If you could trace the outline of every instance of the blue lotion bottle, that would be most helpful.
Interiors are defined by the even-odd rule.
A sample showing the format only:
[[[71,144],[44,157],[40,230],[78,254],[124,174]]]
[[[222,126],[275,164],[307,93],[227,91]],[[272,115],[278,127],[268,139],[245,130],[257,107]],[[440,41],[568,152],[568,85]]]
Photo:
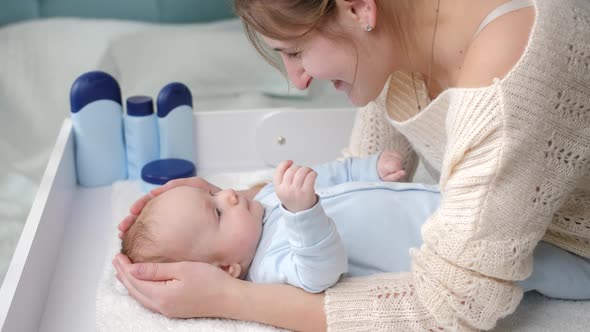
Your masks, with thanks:
[[[192,96],[190,90],[183,83],[171,83],[162,88],[157,99],[157,108],[160,147],[160,159],[177,158],[184,159],[194,163],[195,162],[194,153],[194,129],[193,106]]]
[[[121,97],[120,87],[114,78],[108,74],[100,71],[93,71],[84,74],[75,80],[70,91],[71,115],[75,140],[75,159],[78,183],[82,186],[91,187],[109,185],[118,180],[123,180],[127,178],[125,147],[123,135],[123,127]]]
[[[134,180],[141,178],[141,170],[149,162],[159,159],[159,143],[157,121],[154,111],[152,98],[147,96],[134,96],[127,99],[126,103],[127,111],[124,120],[124,130],[127,158],[127,166],[128,178]]]

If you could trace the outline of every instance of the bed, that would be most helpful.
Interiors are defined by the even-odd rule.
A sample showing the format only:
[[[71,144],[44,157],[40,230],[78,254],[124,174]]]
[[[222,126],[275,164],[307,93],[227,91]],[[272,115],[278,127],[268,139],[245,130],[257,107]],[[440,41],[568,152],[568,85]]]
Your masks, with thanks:
[[[232,17],[226,2],[215,0],[183,1],[126,1],[125,6],[115,1],[88,1],[83,5],[74,1],[13,1],[0,4],[0,62],[0,183],[0,230],[1,242],[0,272],[9,267],[0,292],[0,330],[5,331],[90,331],[105,328],[97,323],[97,291],[109,260],[109,245],[117,215],[111,215],[114,187],[82,188],[76,185],[73,159],[73,138],[68,117],[68,94],[72,81],[87,70],[102,69],[111,73],[119,80],[125,97],[135,94],[155,95],[160,87],[173,80],[183,81],[193,90],[195,97],[196,154],[199,175],[216,179],[220,185],[234,184],[235,178],[221,176],[243,174],[268,170],[281,159],[289,158],[307,164],[335,159],[346,145],[355,110],[326,84],[314,84],[311,90],[301,93],[286,85],[284,79],[258,58],[244,38],[238,21]],[[526,297],[516,314],[500,322],[497,331],[575,331],[586,329],[589,303],[556,301],[533,294]],[[207,331],[233,329],[263,330],[269,328],[244,322],[195,321],[194,329]],[[429,182],[426,173],[419,172],[414,180]],[[279,137],[286,138],[286,144],[278,144]]]

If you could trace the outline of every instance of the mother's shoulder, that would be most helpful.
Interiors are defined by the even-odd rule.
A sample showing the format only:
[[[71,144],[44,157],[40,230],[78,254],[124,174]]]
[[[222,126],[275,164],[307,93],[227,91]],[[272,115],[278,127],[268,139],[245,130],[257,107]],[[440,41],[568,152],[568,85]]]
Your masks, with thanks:
[[[527,46],[535,19],[535,8],[527,7],[500,17],[491,22],[477,37],[468,48],[456,86],[464,88],[473,88],[490,86],[495,78],[503,79],[518,62],[522,56]]]

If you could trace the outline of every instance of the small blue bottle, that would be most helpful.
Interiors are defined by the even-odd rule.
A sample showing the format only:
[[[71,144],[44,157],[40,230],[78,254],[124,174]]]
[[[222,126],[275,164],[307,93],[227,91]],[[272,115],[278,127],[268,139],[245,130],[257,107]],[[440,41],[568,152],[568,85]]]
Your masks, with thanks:
[[[127,158],[127,166],[128,178],[133,180],[141,178],[141,171],[144,165],[154,160],[159,159],[159,143],[157,121],[154,111],[152,98],[147,96],[133,96],[128,98],[126,102],[127,110],[124,120],[124,130]]]
[[[145,165],[142,169],[141,175],[142,181],[142,190],[146,193],[153,189],[154,189],[165,184],[169,181],[175,179],[191,177],[196,175],[195,167],[193,163],[187,160],[172,158],[167,159],[162,159],[153,161]]]
[[[100,71],[93,71],[84,74],[75,80],[70,90],[71,116],[75,140],[75,158],[78,183],[82,186],[91,187],[109,185],[118,180],[123,180],[127,178],[126,160],[123,133],[123,127],[121,97],[120,87],[114,78],[108,74]]]
[[[193,105],[192,96],[190,90],[183,83],[171,83],[162,88],[157,99],[157,107],[159,135],[160,149],[160,159],[175,158],[184,159],[193,162],[195,161],[194,154],[195,147],[194,138],[194,128]]]

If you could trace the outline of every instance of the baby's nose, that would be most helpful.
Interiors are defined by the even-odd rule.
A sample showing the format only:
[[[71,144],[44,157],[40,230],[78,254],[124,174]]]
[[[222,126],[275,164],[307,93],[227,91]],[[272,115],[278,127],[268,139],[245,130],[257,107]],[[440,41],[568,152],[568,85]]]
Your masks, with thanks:
[[[236,192],[232,189],[226,189],[225,192],[226,198],[228,203],[232,205],[236,205],[238,204],[238,200]]]

